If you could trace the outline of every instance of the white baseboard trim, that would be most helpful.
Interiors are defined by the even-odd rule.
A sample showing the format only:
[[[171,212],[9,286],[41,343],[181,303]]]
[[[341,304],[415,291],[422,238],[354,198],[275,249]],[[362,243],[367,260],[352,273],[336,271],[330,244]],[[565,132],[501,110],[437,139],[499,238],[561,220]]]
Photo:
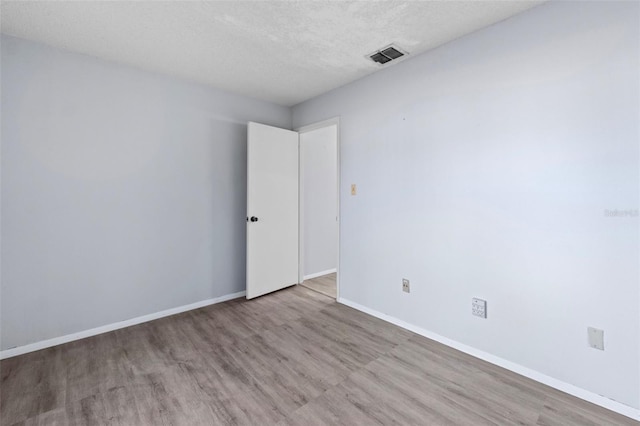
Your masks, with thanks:
[[[130,319],[82,331],[17,347],[0,351],[0,360],[13,357],[35,351],[104,333],[154,320],[211,305],[242,297],[247,293],[243,291],[201,301]]]
[[[507,360],[498,357],[421,328],[343,298],[338,298],[337,302],[373,316],[443,344],[475,357],[511,371],[576,397],[635,420],[640,420],[640,410],[621,403],[603,396],[583,389]]]
[[[307,275],[306,274],[303,278],[304,280],[311,279],[329,274],[337,272],[337,270],[338,269],[335,268],[331,269],[315,273]]]

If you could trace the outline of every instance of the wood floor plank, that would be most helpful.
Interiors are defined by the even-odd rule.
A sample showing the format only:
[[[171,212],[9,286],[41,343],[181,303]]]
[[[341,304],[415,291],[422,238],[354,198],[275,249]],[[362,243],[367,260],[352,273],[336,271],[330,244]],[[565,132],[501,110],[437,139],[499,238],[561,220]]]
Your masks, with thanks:
[[[0,369],[2,380],[0,386],[0,424],[12,424],[54,409],[64,404],[67,388],[64,360],[61,347],[55,347],[0,361]]]
[[[134,373],[126,356],[125,346],[118,344],[117,333],[108,333],[73,342],[62,346],[62,352],[65,364],[67,386],[66,403],[70,403],[81,400],[117,387],[124,386],[133,378]]]
[[[409,339],[418,336],[412,332],[405,330],[387,322],[341,304],[334,303],[326,307],[312,318],[320,317],[318,319],[323,323],[335,325],[344,329],[350,333],[355,333],[368,339],[378,337],[395,344],[399,344]]]
[[[297,363],[284,357],[277,351],[265,345],[258,336],[256,339],[248,340],[235,347],[225,348],[242,365],[244,370],[248,372],[254,380],[253,384],[256,391],[262,394],[268,399],[274,403],[280,413],[287,414],[300,407],[326,390],[327,385],[316,379],[304,375]]]
[[[391,389],[407,398],[411,398],[421,402],[426,406],[435,407],[439,400],[441,408],[437,410],[442,413],[452,411],[449,416],[455,413],[457,422],[472,422],[484,424],[510,425],[531,424],[537,420],[538,410],[529,410],[516,404],[509,404],[506,400],[493,398],[491,394],[474,385],[472,378],[454,370],[431,363],[426,363],[423,367],[419,362],[420,357],[410,353],[404,353],[399,356],[397,351],[395,354],[382,357],[366,367],[387,389]],[[411,362],[406,362],[408,355],[412,358]],[[438,395],[434,400],[433,395]]]
[[[285,325],[276,329],[265,332],[263,336],[266,343],[273,347],[279,348],[283,355],[296,361],[305,367],[305,373],[313,377],[321,380],[331,386],[338,384],[343,380],[353,371],[358,368],[350,363],[344,362],[341,356],[312,335],[306,334],[298,334],[289,326]]]
[[[45,412],[21,422],[16,423],[15,426],[67,426],[72,424],[67,415],[66,409],[62,408],[56,409]]]
[[[0,425],[393,425],[638,425],[639,423],[553,389],[340,304],[317,292],[299,285],[252,300],[239,299],[207,307],[36,352],[0,361]]]
[[[563,393],[550,393],[545,400],[538,420],[536,424],[542,426],[591,426],[600,425],[633,426],[640,426],[640,422],[637,422],[627,417],[617,414],[574,397]]]

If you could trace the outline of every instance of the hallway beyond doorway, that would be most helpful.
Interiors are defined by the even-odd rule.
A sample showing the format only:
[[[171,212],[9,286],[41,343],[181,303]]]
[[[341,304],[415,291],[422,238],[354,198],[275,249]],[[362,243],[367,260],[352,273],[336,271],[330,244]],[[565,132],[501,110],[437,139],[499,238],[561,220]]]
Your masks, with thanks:
[[[336,286],[336,272],[306,280],[301,284],[305,287],[334,299],[336,299],[337,295]]]

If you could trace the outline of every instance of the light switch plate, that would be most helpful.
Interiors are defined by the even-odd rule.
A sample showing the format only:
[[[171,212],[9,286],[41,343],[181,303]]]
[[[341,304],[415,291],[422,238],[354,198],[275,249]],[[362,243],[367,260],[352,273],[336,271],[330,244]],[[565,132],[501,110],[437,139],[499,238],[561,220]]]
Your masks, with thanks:
[[[472,298],[472,315],[477,316],[483,318],[487,318],[487,302],[484,300],[476,298]]]
[[[357,192],[356,184],[351,184],[351,195],[354,196],[358,193]]]
[[[593,348],[600,350],[604,350],[604,331],[602,330],[591,327],[588,327],[588,345]]]

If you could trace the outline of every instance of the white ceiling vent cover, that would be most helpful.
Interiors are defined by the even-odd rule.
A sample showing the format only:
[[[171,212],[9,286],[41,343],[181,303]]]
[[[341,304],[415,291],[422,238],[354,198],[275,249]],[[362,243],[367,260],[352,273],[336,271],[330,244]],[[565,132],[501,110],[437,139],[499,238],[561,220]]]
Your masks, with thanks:
[[[391,44],[368,55],[366,57],[380,65],[385,65],[391,62],[402,58],[403,60],[409,53],[395,45]]]

